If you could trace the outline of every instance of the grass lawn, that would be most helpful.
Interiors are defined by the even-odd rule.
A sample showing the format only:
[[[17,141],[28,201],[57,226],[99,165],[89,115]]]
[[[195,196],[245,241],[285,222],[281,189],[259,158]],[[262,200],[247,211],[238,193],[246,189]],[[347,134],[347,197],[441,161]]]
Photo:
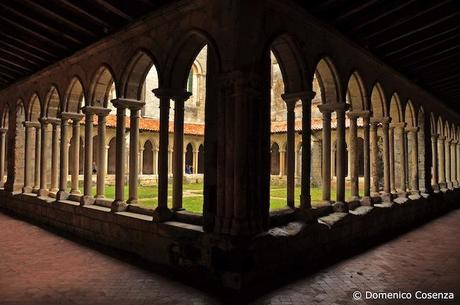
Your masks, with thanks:
[[[203,188],[203,183],[195,183],[191,184],[183,184],[183,207],[188,211],[201,214],[202,212],[203,198],[202,192]],[[158,200],[158,190],[157,186],[140,186],[138,189],[139,205],[148,208],[156,208]],[[272,185],[270,191],[270,210],[276,210],[286,207],[286,199],[287,193],[286,186],[278,185]],[[313,205],[317,203],[321,202],[322,191],[321,188],[311,188],[310,192]],[[106,198],[115,198],[115,186],[106,186],[105,191]],[[172,206],[172,184],[168,184],[168,206]],[[296,205],[300,205],[300,187],[295,187],[295,201]],[[336,193],[335,188],[331,188],[331,199],[335,199]],[[128,186],[125,186],[124,194],[126,199],[127,199],[129,193]],[[346,188],[346,198],[350,197],[350,189]],[[93,187],[93,194],[96,194],[96,189]]]

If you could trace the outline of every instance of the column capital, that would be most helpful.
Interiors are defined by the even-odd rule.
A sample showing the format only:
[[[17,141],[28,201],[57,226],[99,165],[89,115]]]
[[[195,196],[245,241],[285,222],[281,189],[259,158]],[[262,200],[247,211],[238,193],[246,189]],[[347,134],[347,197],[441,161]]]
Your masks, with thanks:
[[[50,123],[51,122],[49,122],[47,117],[42,117],[38,119],[41,124],[41,125],[46,126]]]
[[[344,112],[349,109],[350,105],[349,104],[341,103],[324,103],[326,104],[322,104],[318,105],[318,109],[323,113],[328,112],[330,113],[334,111],[342,111]]]
[[[3,134],[7,132],[9,130],[6,128],[0,128],[0,134]]]
[[[442,140],[440,141],[446,140],[446,137],[444,136],[439,135],[438,138],[438,140]]]
[[[145,104],[145,102],[139,100],[133,99],[122,98],[112,99],[111,102],[115,108],[119,109],[120,108],[124,108],[124,109],[128,108],[132,110],[140,110]]]
[[[82,108],[82,112],[86,114],[94,114],[100,116],[105,116],[109,114],[111,110],[108,108],[97,106],[86,106]]]
[[[295,102],[299,100],[303,101],[304,100],[308,100],[310,101],[316,96],[316,92],[312,91],[302,91],[300,92],[285,92],[285,93],[281,95],[282,99],[287,102],[290,101],[295,101]]]
[[[414,133],[418,131],[420,129],[417,127],[413,126],[409,126],[405,128],[405,131],[409,133]]]
[[[452,140],[451,143],[453,144],[457,144],[458,142],[458,140]]]
[[[61,119],[69,119],[75,122],[78,121],[79,121],[85,116],[81,113],[66,112],[62,112],[60,115]]]
[[[41,126],[39,122],[26,121],[24,122],[23,123],[24,127],[35,128],[40,128]]]
[[[437,140],[439,136],[438,134],[432,134],[431,137],[432,140]]]
[[[395,123],[390,123],[390,128],[393,128],[403,130],[405,128],[406,124],[405,122],[393,122]]]
[[[168,88],[157,88],[152,90],[152,91],[157,98],[167,98],[171,99],[175,101],[185,101],[189,99],[192,94],[184,89]]]
[[[46,118],[47,123],[54,125],[59,125],[61,123],[61,119],[57,118]]]
[[[371,112],[367,110],[360,110],[352,111],[354,110],[347,112],[347,116],[351,119],[354,118],[358,118],[360,117],[364,119],[365,118],[370,118]]]

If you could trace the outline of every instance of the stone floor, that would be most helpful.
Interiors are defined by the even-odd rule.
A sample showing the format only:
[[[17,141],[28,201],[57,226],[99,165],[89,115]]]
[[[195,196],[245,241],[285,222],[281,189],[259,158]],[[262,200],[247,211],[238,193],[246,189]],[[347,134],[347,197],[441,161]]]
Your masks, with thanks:
[[[0,213],[0,304],[41,304],[46,305],[67,304],[217,304],[233,299],[199,286],[191,286],[176,280],[163,271],[157,272],[132,259],[124,259],[120,253],[66,238],[36,226]],[[423,226],[382,245],[323,269],[317,273],[308,275],[277,288],[266,294],[260,293],[250,296],[251,302],[257,304],[345,304],[460,304],[460,210],[456,210]],[[420,290],[426,292],[454,292],[456,299],[452,301],[399,300],[395,301],[353,300],[352,293],[357,291],[413,292]],[[244,304],[244,300],[239,300],[237,304]]]

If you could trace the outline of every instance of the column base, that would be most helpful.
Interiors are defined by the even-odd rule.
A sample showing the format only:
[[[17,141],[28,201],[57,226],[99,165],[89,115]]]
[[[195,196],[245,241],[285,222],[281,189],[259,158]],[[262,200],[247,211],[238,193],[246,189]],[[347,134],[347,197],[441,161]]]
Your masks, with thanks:
[[[32,193],[38,194],[39,190],[39,187],[34,186],[32,189]]]
[[[410,195],[407,197],[412,200],[416,200],[421,199],[420,191],[418,190],[412,190]]]
[[[39,189],[37,193],[38,197],[47,197],[49,193],[49,191],[45,189]]]
[[[400,198],[406,198],[408,197],[408,193],[405,191],[400,191],[397,193],[397,197]]]
[[[317,212],[310,208],[301,208],[298,212],[298,214],[299,218],[300,218],[307,223],[311,223],[315,222],[315,224],[318,217]]]
[[[25,193],[32,193],[33,190],[31,186],[26,186],[22,188],[22,192]]]
[[[406,203],[409,199],[405,197],[398,197],[396,198],[392,201],[398,204],[402,204]]]
[[[459,188],[460,186],[460,185],[459,181],[454,181],[453,184],[454,189],[455,188]]]
[[[80,197],[80,206],[90,205],[94,204],[95,200],[94,197],[87,195]]]
[[[309,195],[300,195],[300,200],[301,204],[300,206],[302,210],[306,210],[311,209],[311,196]]]
[[[371,196],[364,196],[361,200],[361,205],[366,206],[372,206],[373,204]]]
[[[153,215],[153,221],[156,222],[163,222],[172,219],[173,214],[171,210],[169,208],[165,207],[157,207],[154,212]]]
[[[437,184],[435,184],[431,186],[433,190],[434,193],[439,193],[440,189],[439,185]]]
[[[66,192],[62,190],[59,190],[56,195],[56,199],[59,200],[65,200],[68,198],[69,194]]]
[[[103,199],[106,197],[103,195],[97,195],[96,194],[95,199]]]
[[[447,189],[449,190],[453,190],[453,183],[451,182],[447,182]]]
[[[138,204],[138,199],[131,199],[131,198],[127,200],[126,203],[127,204],[134,205]]]
[[[71,189],[70,194],[73,195],[80,195],[81,193],[79,189]]]
[[[387,203],[392,202],[392,194],[390,193],[384,193],[381,195],[382,201],[382,202],[386,202]]]
[[[343,202],[336,202],[332,205],[334,212],[338,212],[347,213],[348,211],[348,207],[347,203]]]
[[[116,200],[112,202],[111,207],[111,212],[119,212],[126,211],[128,206],[124,201]]]

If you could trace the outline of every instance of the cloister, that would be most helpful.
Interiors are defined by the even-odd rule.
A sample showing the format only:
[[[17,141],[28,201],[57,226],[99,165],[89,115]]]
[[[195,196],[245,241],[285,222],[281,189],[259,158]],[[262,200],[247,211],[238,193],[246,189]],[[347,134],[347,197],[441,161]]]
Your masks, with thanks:
[[[238,1],[238,6],[222,1],[196,0],[171,3],[74,54],[1,90],[0,169],[1,207],[93,241],[135,253],[148,260],[188,271],[204,272],[228,287],[240,288],[267,274],[273,274],[300,259],[313,262],[322,256],[408,225],[454,205],[460,194],[460,116],[443,102],[360,47],[344,38],[289,1]],[[192,213],[183,206],[184,183],[190,180],[202,182],[202,214]],[[270,187],[280,175],[286,188],[285,208],[270,210]],[[151,187],[156,206],[148,208],[139,203],[139,185]],[[312,202],[311,185],[321,190],[321,200]],[[280,85],[274,90],[274,61],[279,68]],[[106,195],[107,185],[114,185],[115,193],[112,199]],[[282,101],[275,114],[274,100]],[[197,56],[203,67],[198,71]]]

